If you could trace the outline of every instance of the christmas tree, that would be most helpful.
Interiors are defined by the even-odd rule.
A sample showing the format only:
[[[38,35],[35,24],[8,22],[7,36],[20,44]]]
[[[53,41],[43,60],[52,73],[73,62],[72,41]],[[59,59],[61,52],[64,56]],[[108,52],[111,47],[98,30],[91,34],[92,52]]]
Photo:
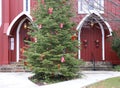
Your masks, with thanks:
[[[75,25],[71,20],[72,16],[73,16],[71,13],[71,4],[69,0],[41,0],[39,3],[38,7],[33,11],[33,17],[35,18],[31,26],[30,27],[28,34],[31,38],[31,41],[25,41],[29,43],[29,48],[26,50],[25,55],[26,58],[28,63],[30,63],[28,65],[36,75],[34,77],[38,80],[42,80],[47,82],[50,81],[62,80],[66,80],[74,78],[78,76],[78,72],[80,71],[79,66],[81,61],[76,58],[77,54],[78,46],[77,36],[76,35],[77,31],[73,29]]]

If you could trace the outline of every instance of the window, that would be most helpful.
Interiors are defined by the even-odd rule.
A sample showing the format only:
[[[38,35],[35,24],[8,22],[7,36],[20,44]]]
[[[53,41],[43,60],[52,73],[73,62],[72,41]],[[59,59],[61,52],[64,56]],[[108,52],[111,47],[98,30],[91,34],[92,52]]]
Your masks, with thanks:
[[[24,11],[30,13],[30,0],[23,0],[24,5],[23,9],[24,7]]]
[[[2,0],[0,0],[0,27],[2,24]]]
[[[25,8],[27,12],[28,10],[28,0],[26,0],[26,8]]]
[[[88,7],[89,10],[94,10],[94,6],[95,8],[94,4],[94,0],[89,0],[88,4],[89,2]]]
[[[104,0],[78,0],[78,13],[81,14],[89,13],[93,12],[104,13]]]

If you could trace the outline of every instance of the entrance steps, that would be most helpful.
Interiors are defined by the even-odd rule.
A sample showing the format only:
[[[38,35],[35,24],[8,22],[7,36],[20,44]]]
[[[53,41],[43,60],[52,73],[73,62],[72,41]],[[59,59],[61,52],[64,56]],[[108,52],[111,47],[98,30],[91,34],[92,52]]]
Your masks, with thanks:
[[[24,66],[24,62],[22,61],[18,62],[13,62],[7,65],[1,65],[0,68],[0,72],[29,72],[31,71]]]
[[[112,64],[108,62],[103,62],[101,61],[97,62],[93,62],[90,61],[86,62],[80,66],[80,69],[84,71],[84,70],[87,71],[88,70],[89,71],[93,70],[100,71],[112,71],[113,69],[113,68]],[[24,61],[19,61],[21,62],[13,62],[7,65],[0,65],[0,72],[29,72],[32,71],[28,69],[23,65],[25,65]]]
[[[81,70],[88,70],[101,71],[112,71],[113,69],[113,67],[111,63],[109,62],[105,62],[101,61],[95,62],[87,61],[89,62],[86,62],[82,65],[80,67]]]

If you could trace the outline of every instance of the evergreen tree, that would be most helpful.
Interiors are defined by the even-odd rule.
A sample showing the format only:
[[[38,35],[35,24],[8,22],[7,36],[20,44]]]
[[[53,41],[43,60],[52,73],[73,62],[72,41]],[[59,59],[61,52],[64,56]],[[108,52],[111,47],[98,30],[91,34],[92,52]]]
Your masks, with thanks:
[[[71,4],[69,0],[42,0],[42,3],[41,0],[38,6],[33,12],[33,16],[35,19],[32,24],[30,28],[28,33],[34,41],[25,41],[29,43],[29,48],[26,50],[25,55],[29,64],[28,66],[31,67],[31,68],[35,74],[35,76],[34,77],[39,80],[50,81],[62,80],[66,80],[74,78],[78,76],[80,62],[82,62],[76,58],[76,54],[78,49],[77,47],[78,45],[77,36],[75,35],[77,31],[72,29],[75,25],[71,20],[72,15],[71,10]]]
[[[116,30],[118,31],[113,31],[112,44],[112,48],[117,54],[120,59],[120,30]]]

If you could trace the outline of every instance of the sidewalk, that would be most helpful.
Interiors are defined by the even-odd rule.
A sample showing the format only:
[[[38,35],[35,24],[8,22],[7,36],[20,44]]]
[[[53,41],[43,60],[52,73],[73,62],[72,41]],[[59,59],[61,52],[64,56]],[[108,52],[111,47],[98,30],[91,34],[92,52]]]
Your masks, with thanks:
[[[84,75],[82,79],[78,79],[64,82],[54,84],[50,85],[48,85],[40,87],[41,88],[82,88],[83,87],[91,84],[105,79],[113,77],[120,76],[120,72],[116,72],[104,71],[86,71],[82,72]]]
[[[11,73],[13,72],[9,73],[5,73],[1,72],[0,75],[0,88],[37,88],[38,86],[33,83],[32,82],[28,80],[28,77],[32,75],[31,73],[23,73],[25,72],[21,73],[16,72],[18,73]]]
[[[82,73],[84,74],[82,78],[83,79],[78,79],[62,82],[53,84],[41,86],[36,85],[29,80],[28,81],[28,77],[32,75],[31,73],[23,73],[25,72],[21,73],[0,73],[0,88],[81,88],[87,85],[103,80],[108,78],[120,76],[120,72],[104,71],[83,71]]]

